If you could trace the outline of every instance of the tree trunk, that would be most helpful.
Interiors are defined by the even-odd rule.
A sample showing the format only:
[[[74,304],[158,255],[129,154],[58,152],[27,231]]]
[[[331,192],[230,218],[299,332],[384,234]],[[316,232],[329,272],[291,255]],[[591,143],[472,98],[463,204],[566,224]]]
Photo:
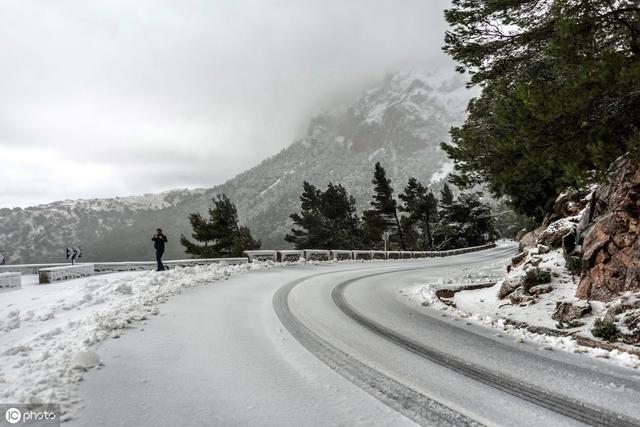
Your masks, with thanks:
[[[398,215],[397,216],[397,211],[394,207],[394,215],[396,223],[398,229],[398,233],[400,240],[401,246],[403,251],[406,251],[406,247],[403,234]]]
[[[433,248],[433,244],[431,232],[430,221],[430,216],[428,211],[426,212],[425,221],[425,228],[427,236],[428,246],[428,250],[432,250]]]

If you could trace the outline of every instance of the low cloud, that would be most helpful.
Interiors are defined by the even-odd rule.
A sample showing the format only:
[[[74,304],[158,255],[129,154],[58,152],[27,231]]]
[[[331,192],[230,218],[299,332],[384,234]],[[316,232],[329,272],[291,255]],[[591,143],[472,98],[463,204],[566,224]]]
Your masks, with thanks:
[[[60,199],[120,196],[183,187],[200,187],[218,184],[284,148],[305,132],[309,117],[341,100],[350,98],[391,70],[417,64],[453,70],[453,65],[440,50],[445,26],[442,12],[449,2],[414,0],[400,2],[388,0],[266,1],[258,0],[220,1],[81,1],[43,2],[26,0],[20,2],[0,1],[0,207],[23,206]]]

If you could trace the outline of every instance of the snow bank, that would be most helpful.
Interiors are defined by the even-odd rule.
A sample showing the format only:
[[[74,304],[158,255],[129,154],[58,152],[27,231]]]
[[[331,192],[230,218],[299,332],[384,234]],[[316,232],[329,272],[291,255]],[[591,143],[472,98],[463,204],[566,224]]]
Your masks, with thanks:
[[[254,263],[237,265],[212,265],[178,268],[164,272],[126,272],[73,280],[44,286],[35,284],[34,278],[25,277],[22,289],[2,293],[0,309],[0,402],[15,403],[40,402],[60,402],[64,419],[70,419],[73,406],[77,401],[76,386],[87,369],[101,366],[99,356],[95,351],[96,344],[109,337],[117,338],[125,330],[159,313],[158,305],[183,289],[210,284],[237,274],[289,264]]]
[[[579,345],[572,337],[547,335],[539,333],[534,333],[510,324],[509,320],[522,321],[532,325],[544,324],[554,310],[556,304],[545,301],[525,307],[514,308],[503,316],[499,314],[501,310],[512,306],[503,300],[498,300],[497,295],[500,286],[500,282],[491,287],[479,290],[457,292],[454,297],[455,307],[446,304],[436,297],[436,290],[444,288],[451,289],[457,286],[441,283],[435,283],[421,284],[403,293],[411,300],[465,319],[469,322],[499,330],[501,335],[509,335],[517,342],[528,342],[536,344],[546,350],[559,350],[574,353],[583,353],[591,357],[607,359],[617,365],[636,369],[640,367],[640,357],[616,350],[609,351],[598,348],[592,348]]]

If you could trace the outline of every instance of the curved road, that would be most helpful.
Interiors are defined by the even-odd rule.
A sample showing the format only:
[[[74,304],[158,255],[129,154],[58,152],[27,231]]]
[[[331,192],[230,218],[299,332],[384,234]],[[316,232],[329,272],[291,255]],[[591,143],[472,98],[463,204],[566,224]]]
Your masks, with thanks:
[[[499,248],[481,252],[437,259],[291,267],[233,277],[225,282],[187,290],[160,307],[163,314],[144,325],[144,331],[132,330],[119,339],[106,342],[98,350],[107,366],[87,375],[80,389],[82,408],[70,425],[140,426],[219,425],[489,425],[640,425],[640,376],[636,371],[622,368],[586,356],[541,350],[537,345],[515,343],[512,338],[499,336],[496,331],[445,316],[441,312],[409,302],[399,291],[418,283],[445,278],[464,269],[479,270],[512,257],[513,248]]]

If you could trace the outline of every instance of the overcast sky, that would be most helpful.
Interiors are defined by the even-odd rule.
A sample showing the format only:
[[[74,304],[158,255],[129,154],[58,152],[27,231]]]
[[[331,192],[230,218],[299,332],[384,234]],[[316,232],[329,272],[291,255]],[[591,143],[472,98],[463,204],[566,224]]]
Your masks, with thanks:
[[[0,207],[24,206],[63,199],[123,196],[186,187],[209,187],[223,182],[274,154],[304,134],[309,117],[381,79],[388,72],[409,66],[454,67],[441,50],[445,24],[442,13],[449,1],[433,0],[210,0],[60,1],[0,0]]]

